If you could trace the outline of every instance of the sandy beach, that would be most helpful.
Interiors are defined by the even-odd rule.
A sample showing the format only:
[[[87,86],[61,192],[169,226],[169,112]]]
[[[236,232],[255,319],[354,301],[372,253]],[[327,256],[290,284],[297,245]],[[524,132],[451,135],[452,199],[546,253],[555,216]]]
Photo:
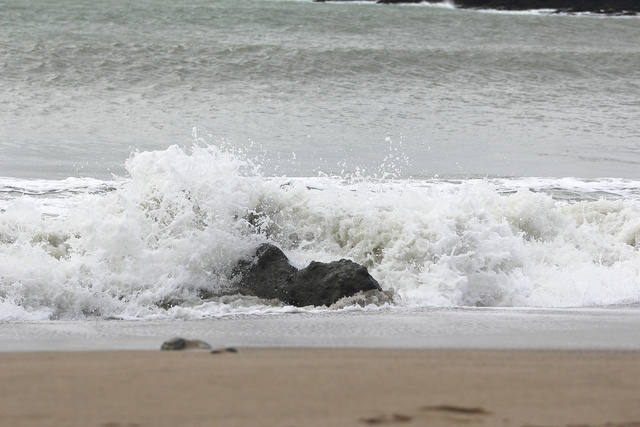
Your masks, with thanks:
[[[105,427],[180,426],[328,426],[415,425],[438,426],[463,425],[548,427],[563,426],[640,426],[640,351],[420,350],[239,348],[237,353],[212,354],[208,352],[160,351],[38,352],[0,354],[0,412],[3,426],[98,426]]]

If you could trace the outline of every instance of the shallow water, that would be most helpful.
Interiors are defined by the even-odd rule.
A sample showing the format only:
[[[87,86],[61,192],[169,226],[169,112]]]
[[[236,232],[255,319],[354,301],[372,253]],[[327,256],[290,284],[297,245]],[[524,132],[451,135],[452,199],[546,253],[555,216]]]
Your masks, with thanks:
[[[183,321],[78,321],[11,323],[0,324],[1,351],[32,351],[159,350],[162,342],[177,336],[204,340],[215,348],[232,347],[296,347],[450,349],[579,349],[640,350],[640,334],[637,327],[640,317],[640,311],[634,307],[613,309],[450,309],[382,310],[374,312],[306,313],[263,316],[232,316],[214,319]]]
[[[212,143],[251,147],[268,175],[308,176],[365,170],[367,175],[392,173],[399,177],[552,176],[639,178],[640,150],[640,18],[482,12],[427,5],[322,4],[309,1],[200,0],[178,3],[168,0],[126,1],[62,0],[53,7],[39,1],[5,1],[0,7],[0,104],[0,175],[33,178],[100,177],[125,174],[124,161],[132,151],[162,150],[173,144],[190,145],[192,129]]]

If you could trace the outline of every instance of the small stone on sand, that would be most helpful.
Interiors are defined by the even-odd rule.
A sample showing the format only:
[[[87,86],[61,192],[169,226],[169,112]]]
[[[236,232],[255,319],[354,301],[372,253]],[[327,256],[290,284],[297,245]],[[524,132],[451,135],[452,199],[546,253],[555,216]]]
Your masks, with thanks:
[[[161,347],[161,350],[211,350],[212,348],[209,344],[203,341],[199,340],[189,340],[177,337],[164,342]]]

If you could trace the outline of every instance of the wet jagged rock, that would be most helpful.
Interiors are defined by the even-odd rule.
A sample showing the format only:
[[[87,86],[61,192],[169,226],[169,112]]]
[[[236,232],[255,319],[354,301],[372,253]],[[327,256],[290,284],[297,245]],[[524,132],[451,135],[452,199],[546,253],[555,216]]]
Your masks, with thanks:
[[[360,292],[375,291],[382,291],[376,280],[371,277],[365,267],[349,260],[343,259],[329,263],[311,262],[309,266],[300,270],[290,265],[286,255],[276,246],[269,244],[261,244],[251,259],[240,262],[234,272],[234,279],[237,289],[241,293],[267,299],[277,299],[291,305],[298,306],[329,306],[344,297],[348,297]]]
[[[278,299],[285,301],[288,291],[292,286],[293,279],[298,269],[290,265],[287,256],[277,247],[270,244],[262,244],[257,249],[253,257],[248,260],[243,260],[239,262],[233,274],[236,287],[239,292],[243,294],[256,296],[266,299]]]

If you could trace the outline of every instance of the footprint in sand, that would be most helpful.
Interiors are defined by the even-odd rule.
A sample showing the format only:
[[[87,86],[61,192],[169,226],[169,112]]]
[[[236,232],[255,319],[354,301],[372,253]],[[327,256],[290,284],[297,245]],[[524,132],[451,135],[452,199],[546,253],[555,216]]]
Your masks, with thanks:
[[[107,422],[102,424],[102,427],[140,427],[140,424],[134,423],[128,423],[124,424],[115,422]]]
[[[480,407],[463,407],[451,405],[438,405],[436,406],[426,406],[421,408],[422,410],[427,411],[437,411],[447,413],[463,414],[472,415],[487,415],[491,413]]]
[[[429,414],[444,417],[448,424],[465,424],[484,421],[484,417],[491,415],[491,412],[481,407],[470,407],[442,404],[444,405],[426,406],[420,408],[423,414]]]
[[[450,405],[438,405],[436,406],[427,406],[420,408],[422,414],[429,412],[444,415],[449,422],[460,423],[467,423],[475,421],[482,421],[482,417],[492,413],[480,407],[465,407]],[[363,423],[372,425],[383,424],[398,424],[411,422],[420,415],[408,415],[395,413],[391,415],[382,415],[359,419]]]
[[[383,415],[367,418],[361,418],[360,421],[366,424],[375,425],[380,424],[403,423],[411,421],[413,417],[407,415],[399,414],[392,414],[391,416]]]

